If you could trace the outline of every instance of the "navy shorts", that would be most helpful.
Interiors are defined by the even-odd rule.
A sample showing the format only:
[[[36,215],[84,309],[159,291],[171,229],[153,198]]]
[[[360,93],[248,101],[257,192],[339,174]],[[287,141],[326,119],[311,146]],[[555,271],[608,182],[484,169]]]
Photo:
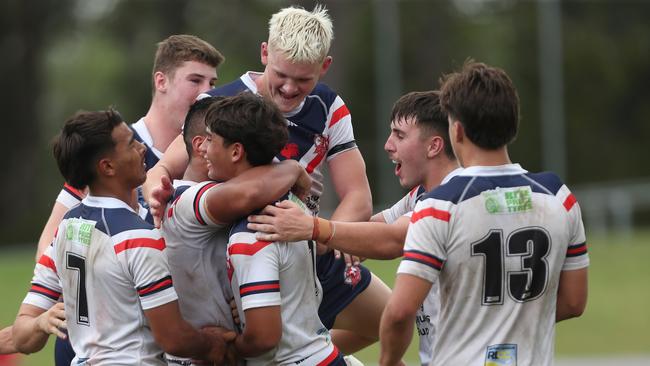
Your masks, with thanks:
[[[359,264],[360,274],[359,281],[355,284],[349,284],[345,282],[345,272],[346,266],[343,258],[336,259],[332,250],[322,255],[317,256],[317,274],[323,290],[323,297],[318,312],[322,323],[328,329],[332,329],[337,315],[357,297],[362,292],[370,285],[371,276],[370,270]]]
[[[56,340],[54,350],[55,362],[55,366],[70,366],[75,356],[75,352],[72,347],[69,338],[63,339],[56,337]]]

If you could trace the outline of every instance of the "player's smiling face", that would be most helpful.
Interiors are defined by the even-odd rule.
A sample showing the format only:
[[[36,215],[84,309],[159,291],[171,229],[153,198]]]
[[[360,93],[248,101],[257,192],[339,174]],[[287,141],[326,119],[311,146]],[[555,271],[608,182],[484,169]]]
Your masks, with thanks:
[[[262,84],[259,91],[262,95],[270,98],[276,105],[282,113],[288,113],[296,109],[314,89],[320,77],[324,75],[328,68],[331,61],[329,57],[322,63],[292,62],[285,57],[282,53],[269,50],[267,43],[262,43],[262,62],[265,66],[264,76],[261,79]]]
[[[421,136],[421,132],[413,117],[391,122],[391,132],[386,142],[384,147],[389,157],[395,165],[395,174],[398,178],[402,187],[409,189],[424,183],[426,174],[427,152],[426,142]]]
[[[208,177],[213,180],[223,182],[233,177],[235,171],[231,157],[232,144],[224,147],[224,139],[219,135],[212,132],[208,129],[208,134],[200,146],[206,160],[208,168]]]

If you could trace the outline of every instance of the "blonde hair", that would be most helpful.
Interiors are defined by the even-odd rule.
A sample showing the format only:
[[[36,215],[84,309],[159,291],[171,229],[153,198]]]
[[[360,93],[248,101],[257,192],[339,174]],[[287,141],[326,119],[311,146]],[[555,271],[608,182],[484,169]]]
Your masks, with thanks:
[[[324,6],[318,4],[312,12],[296,7],[290,7],[282,9],[271,17],[269,24],[269,36],[268,43],[271,50],[283,53],[290,62],[322,63],[327,55],[333,38],[333,27],[332,22]]]

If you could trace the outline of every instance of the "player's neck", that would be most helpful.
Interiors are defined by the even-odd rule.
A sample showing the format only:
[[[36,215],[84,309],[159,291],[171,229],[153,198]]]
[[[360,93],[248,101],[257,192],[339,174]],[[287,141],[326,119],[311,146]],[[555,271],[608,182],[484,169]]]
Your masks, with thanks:
[[[249,73],[249,75],[255,83],[257,89],[257,93],[266,97],[268,97],[269,93],[267,89],[266,78],[266,74],[264,73]]]
[[[463,168],[474,166],[497,166],[511,164],[511,161],[508,154],[507,147],[503,147],[495,150],[486,150],[473,145],[465,147],[462,152],[459,152],[459,159],[462,163]]]
[[[125,203],[131,207],[134,207],[135,202],[137,202],[137,197],[134,193],[134,188],[126,188],[122,186],[118,186],[117,182],[111,181],[109,182],[97,182],[89,186],[89,195],[100,197],[108,197],[117,199]]]
[[[423,184],[424,187],[427,192],[430,191],[441,184],[444,178],[451,172],[459,167],[457,160],[451,160],[444,157],[440,157],[439,161],[437,162],[435,167],[429,167],[427,170],[428,173]]]
[[[208,173],[206,167],[205,161],[200,157],[192,157],[186,170],[183,177],[183,180],[191,181],[196,182],[201,182],[209,180]]]
[[[179,111],[171,105],[159,99],[154,99],[150,108],[144,118],[144,122],[153,140],[154,147],[163,153],[174,139],[181,133],[183,121],[186,113]]]

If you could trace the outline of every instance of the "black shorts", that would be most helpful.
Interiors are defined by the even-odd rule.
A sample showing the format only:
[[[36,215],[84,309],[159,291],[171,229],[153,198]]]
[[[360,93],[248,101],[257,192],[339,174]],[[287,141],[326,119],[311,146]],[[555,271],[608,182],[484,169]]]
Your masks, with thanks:
[[[336,259],[332,250],[327,253],[317,257],[317,274],[323,289],[323,297],[318,311],[322,324],[330,330],[333,326],[337,315],[346,307],[362,292],[367,288],[371,280],[371,272],[363,266],[359,265],[359,270],[360,277],[357,283],[346,283],[345,278],[345,274],[346,266],[343,258]]]

